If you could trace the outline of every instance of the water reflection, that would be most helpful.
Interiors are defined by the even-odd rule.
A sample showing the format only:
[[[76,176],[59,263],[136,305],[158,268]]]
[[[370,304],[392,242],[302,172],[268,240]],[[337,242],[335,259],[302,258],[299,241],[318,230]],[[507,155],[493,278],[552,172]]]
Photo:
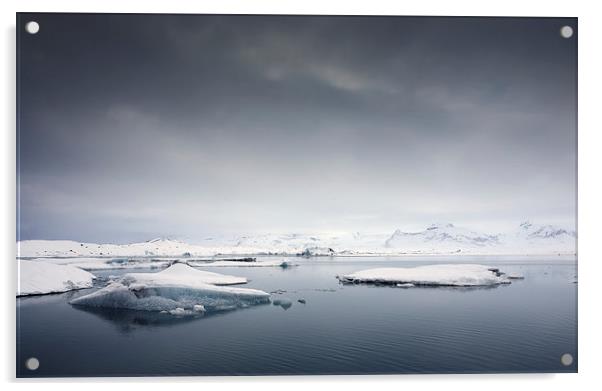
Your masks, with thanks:
[[[414,285],[410,287],[404,286],[400,286],[396,283],[370,282],[361,282],[341,281],[340,279],[339,284],[343,286],[361,286],[369,288],[382,289],[388,288],[405,291],[418,290],[425,290],[450,291],[459,292],[466,292],[490,290],[507,287],[516,282],[514,282],[507,284],[487,285],[471,286],[437,285]]]
[[[275,306],[280,306],[282,309],[287,310],[291,307],[292,307],[293,303],[291,299],[285,298],[284,298],[273,299],[272,304]]]
[[[116,326],[121,333],[130,333],[142,328],[151,328],[168,327],[184,323],[187,323],[209,318],[226,315],[234,312],[234,310],[227,310],[202,313],[187,313],[184,315],[175,315],[165,312],[118,309],[94,307],[72,306],[74,309],[97,316],[101,320],[109,322]],[[269,304],[269,303],[255,305],[258,306]],[[242,310],[251,309],[249,307]]]
[[[150,311],[141,311],[121,309],[113,309],[93,307],[72,306],[77,310],[92,314],[115,325],[121,333],[128,333],[134,331],[139,328],[149,328],[165,326],[171,326],[175,324],[194,321],[203,318],[204,314],[194,314],[183,316],[175,316],[170,314]]]

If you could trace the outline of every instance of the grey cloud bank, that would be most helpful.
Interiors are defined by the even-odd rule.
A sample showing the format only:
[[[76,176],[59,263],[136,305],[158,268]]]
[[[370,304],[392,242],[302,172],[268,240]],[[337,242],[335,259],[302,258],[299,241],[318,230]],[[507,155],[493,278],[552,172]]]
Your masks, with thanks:
[[[576,204],[576,33],[570,40],[560,37],[560,27],[570,24],[577,33],[576,19],[494,18],[326,17],[185,15],[99,15],[19,14],[19,27],[34,17],[41,25],[40,33],[32,36],[19,31],[19,239],[70,239],[95,242],[130,242],[161,235],[194,239],[217,233],[360,231],[391,232],[397,228],[418,229],[437,221],[449,221],[488,231],[511,227],[526,219],[574,228]]]

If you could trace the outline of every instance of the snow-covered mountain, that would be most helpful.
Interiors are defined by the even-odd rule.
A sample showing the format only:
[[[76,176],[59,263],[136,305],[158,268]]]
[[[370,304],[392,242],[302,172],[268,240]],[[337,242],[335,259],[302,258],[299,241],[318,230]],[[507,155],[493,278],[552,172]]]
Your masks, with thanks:
[[[529,222],[522,222],[514,232],[504,233],[483,233],[456,226],[450,223],[442,224],[433,224],[423,231],[413,232],[404,232],[397,229],[385,243],[385,247],[389,249],[396,249],[403,252],[416,253],[462,253],[485,254],[574,254],[576,250],[576,232],[550,225],[535,225]]]
[[[521,245],[538,253],[553,252],[555,248],[560,248],[567,252],[575,253],[576,249],[576,232],[551,225],[535,225],[528,221],[521,223],[514,239],[510,238],[506,241],[510,244]]]
[[[458,253],[465,254],[574,254],[576,250],[576,232],[551,225],[535,225],[527,221],[520,224],[514,232],[493,234],[478,232],[449,223],[432,225],[421,231],[409,232],[398,229],[392,233],[363,233],[359,232],[332,234],[272,234],[206,237],[196,244],[190,244],[182,241],[159,238],[145,242],[120,245],[108,244],[83,243],[72,241],[27,240],[18,243],[18,257],[208,257],[218,255],[262,255],[266,254],[314,256],[321,255],[392,255],[415,254],[447,254]]]
[[[400,230],[396,230],[385,242],[385,247],[390,248],[405,249],[411,251],[419,250],[436,252],[441,251],[455,251],[470,248],[478,248],[495,247],[500,245],[499,236],[474,232],[465,228],[457,227],[449,222],[445,224],[433,224],[423,231],[415,232],[404,232]]]
[[[528,221],[527,221],[520,224],[520,229],[518,234],[531,241],[536,240],[570,241],[575,240],[576,236],[575,232],[550,225],[535,226]]]
[[[300,235],[293,234],[291,235],[269,235],[230,237],[205,238],[198,244],[190,244],[182,241],[169,239],[155,239],[145,242],[119,245],[115,244],[100,244],[61,240],[29,240],[18,242],[17,257],[211,257],[217,255],[268,255],[272,254],[285,255],[334,255],[334,249],[322,245],[322,239]]]

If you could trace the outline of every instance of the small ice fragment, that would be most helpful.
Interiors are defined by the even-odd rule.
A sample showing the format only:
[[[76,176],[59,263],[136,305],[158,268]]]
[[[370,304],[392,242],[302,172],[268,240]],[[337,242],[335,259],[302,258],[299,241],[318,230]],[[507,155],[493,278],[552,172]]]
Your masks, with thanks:
[[[397,287],[402,288],[408,288],[415,287],[415,285],[411,283],[400,283],[396,284]]]
[[[175,309],[168,312],[172,315],[174,315],[179,316],[184,315],[188,314],[187,313],[183,308],[179,307],[178,307]]]

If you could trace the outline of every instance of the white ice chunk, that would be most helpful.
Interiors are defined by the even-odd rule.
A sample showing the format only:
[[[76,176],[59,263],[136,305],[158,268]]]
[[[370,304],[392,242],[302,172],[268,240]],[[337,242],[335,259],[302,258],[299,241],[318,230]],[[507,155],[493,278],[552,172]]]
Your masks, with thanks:
[[[180,307],[177,307],[176,309],[169,311],[170,314],[175,315],[180,315],[178,316],[186,315],[188,312],[184,309]]]
[[[124,275],[123,280],[140,284],[153,285],[185,285],[193,288],[199,285],[204,285],[208,284],[217,285],[225,285],[244,284],[248,282],[246,278],[227,275],[199,270],[192,267],[184,263],[175,263],[168,268],[157,273],[129,273]]]
[[[365,270],[338,277],[342,282],[367,283],[404,284],[424,285],[459,286],[485,286],[509,283],[508,279],[491,271],[489,266],[470,264],[445,264],[443,265],[432,265],[409,268],[378,268]]]
[[[95,276],[88,272],[72,266],[64,265],[58,265],[42,262],[19,260],[19,282],[17,292],[18,296],[64,292],[72,290],[92,287]]]
[[[223,275],[215,273],[200,271],[182,263],[177,263],[158,273],[131,273],[124,275],[122,279],[113,283],[98,291],[72,300],[70,304],[86,306],[153,311],[166,311],[173,314],[180,315],[240,308],[256,304],[269,303],[270,295],[260,290],[252,289],[216,286],[245,283],[245,278]]]

